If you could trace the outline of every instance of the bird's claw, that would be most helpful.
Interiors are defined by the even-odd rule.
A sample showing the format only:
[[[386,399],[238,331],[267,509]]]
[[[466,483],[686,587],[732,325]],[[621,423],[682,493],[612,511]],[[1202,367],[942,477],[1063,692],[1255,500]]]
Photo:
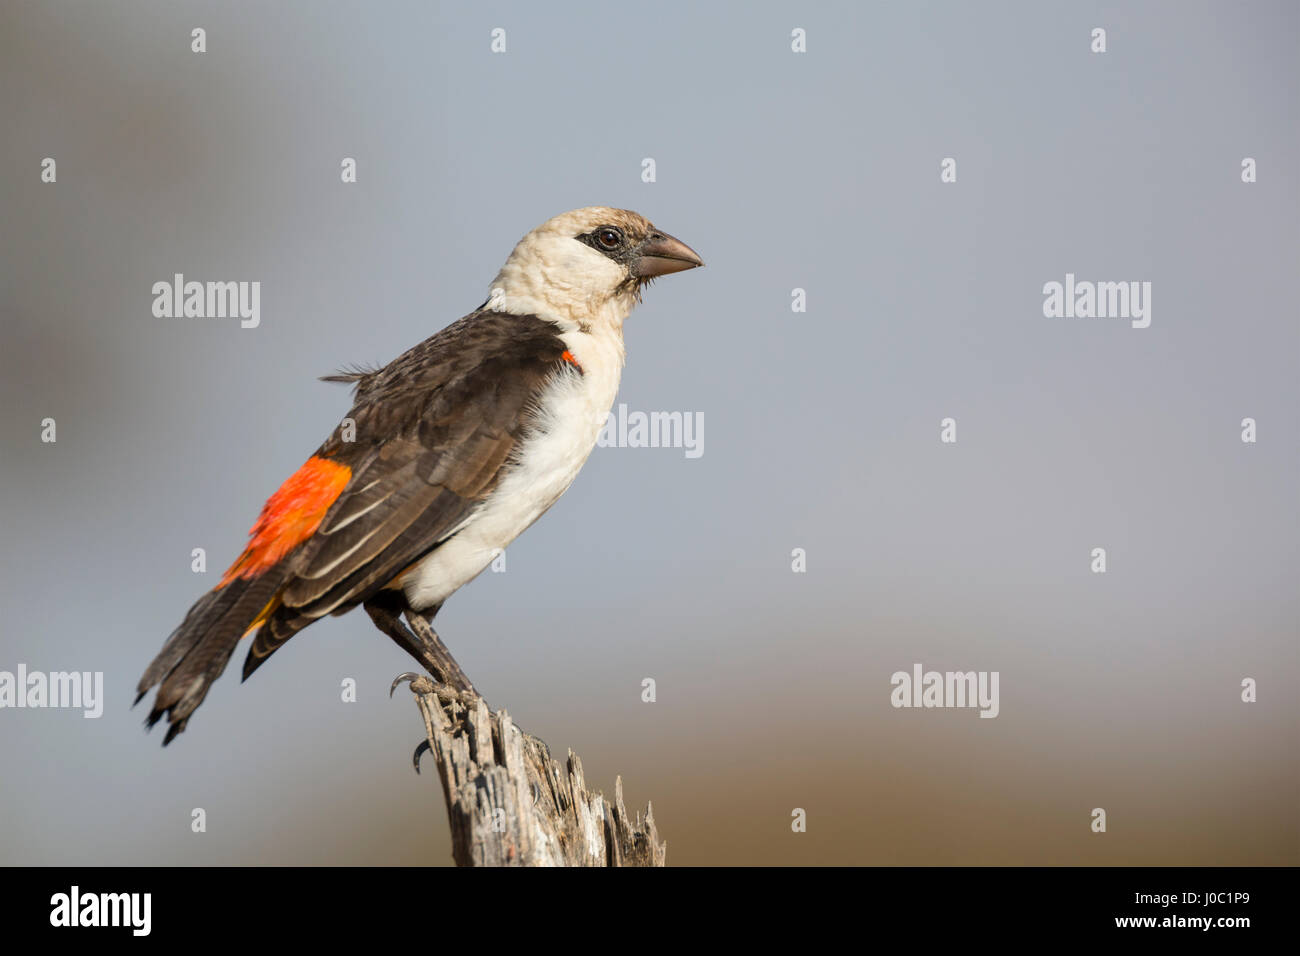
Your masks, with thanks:
[[[398,685],[404,681],[410,681],[412,682],[422,676],[414,672],[405,672],[398,675],[392,682],[390,686],[390,698],[392,697]]]
[[[416,773],[420,775],[420,761],[423,754],[432,751],[431,744],[427,738],[420,741],[413,753],[413,766]],[[462,721],[456,719],[452,726],[447,731],[453,735],[464,726]]]
[[[413,764],[415,772],[418,774],[420,773],[420,759],[423,753],[432,749],[428,740],[424,739],[416,746],[413,756]]]

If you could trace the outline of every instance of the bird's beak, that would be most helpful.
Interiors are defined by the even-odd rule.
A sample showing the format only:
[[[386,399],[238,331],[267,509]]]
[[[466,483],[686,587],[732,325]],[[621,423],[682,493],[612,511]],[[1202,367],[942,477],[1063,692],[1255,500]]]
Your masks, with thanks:
[[[697,267],[703,266],[703,260],[689,247],[674,237],[655,231],[638,247],[636,256],[631,265],[631,274],[640,279],[647,279],[678,272]]]

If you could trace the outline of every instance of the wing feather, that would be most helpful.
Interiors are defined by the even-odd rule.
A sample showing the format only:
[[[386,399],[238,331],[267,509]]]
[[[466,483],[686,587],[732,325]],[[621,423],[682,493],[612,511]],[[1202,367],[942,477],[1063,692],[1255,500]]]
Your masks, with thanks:
[[[349,484],[335,501],[311,539],[291,557],[279,605],[264,630],[266,642],[283,643],[293,631],[328,613],[341,613],[369,599],[407,568],[455,534],[496,488],[535,421],[537,399],[549,377],[565,369],[559,328],[537,317],[484,313],[454,326],[361,381],[356,404],[349,416],[355,424],[357,448],[349,449],[337,433],[322,448],[321,455],[357,457]],[[429,345],[445,335],[447,339],[434,348]]]

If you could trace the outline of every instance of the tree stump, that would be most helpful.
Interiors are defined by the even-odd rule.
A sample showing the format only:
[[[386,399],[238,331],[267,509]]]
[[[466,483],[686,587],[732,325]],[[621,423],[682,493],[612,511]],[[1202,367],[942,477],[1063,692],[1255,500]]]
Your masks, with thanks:
[[[621,778],[616,778],[613,804],[587,790],[581,760],[570,750],[563,771],[544,742],[519,730],[505,710],[490,712],[481,697],[436,686],[427,676],[416,676],[410,683],[425,724],[427,737],[414,752],[416,772],[423,752],[429,750],[437,761],[450,823],[454,861],[460,866],[664,866],[666,845],[658,836],[650,804],[643,817],[630,818],[624,805]]]

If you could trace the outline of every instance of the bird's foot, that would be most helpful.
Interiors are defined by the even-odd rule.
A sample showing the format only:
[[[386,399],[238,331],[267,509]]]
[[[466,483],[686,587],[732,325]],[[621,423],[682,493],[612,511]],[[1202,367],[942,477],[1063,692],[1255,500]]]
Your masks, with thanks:
[[[411,672],[404,672],[396,677],[390,686],[390,699],[400,683],[409,682],[411,692],[417,696],[434,696],[438,702],[438,709],[442,716],[444,729],[453,736],[464,727],[463,717],[479,698],[475,692],[462,690],[437,681],[428,675]],[[417,745],[413,754],[413,764],[416,774],[420,773],[420,760],[423,754],[432,749],[427,737]]]
[[[440,682],[428,675],[411,672],[404,672],[396,677],[390,686],[390,699],[400,683],[409,681],[411,692],[418,696],[434,695],[442,705],[454,708],[468,709],[479,697],[475,692],[465,690]]]

